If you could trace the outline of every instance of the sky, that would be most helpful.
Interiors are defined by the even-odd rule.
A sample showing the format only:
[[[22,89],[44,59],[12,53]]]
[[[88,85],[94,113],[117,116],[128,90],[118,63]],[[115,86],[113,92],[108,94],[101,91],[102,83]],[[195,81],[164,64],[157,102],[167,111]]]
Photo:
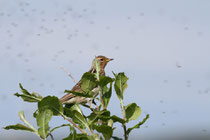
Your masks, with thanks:
[[[135,102],[141,107],[142,111],[140,119],[132,122],[129,126],[133,126],[147,115],[145,114],[150,114],[150,118],[141,129],[133,131],[130,138],[157,136],[167,133],[189,134],[193,133],[202,134],[209,134],[210,128],[210,112],[208,107],[210,104],[210,67],[209,63],[210,57],[210,45],[209,41],[210,37],[210,1],[205,0],[201,1],[197,0],[157,0],[84,0],[38,0],[34,1],[30,0],[0,0],[0,62],[1,66],[0,73],[0,94],[1,128],[7,125],[21,122],[17,116],[19,111],[24,110],[26,118],[35,124],[32,114],[35,110],[37,105],[23,102],[12,94],[20,91],[18,84],[21,83],[27,90],[37,92],[44,96],[51,95],[62,97],[64,89],[71,89],[75,84],[60,67],[63,66],[77,81],[81,78],[82,74],[90,69],[93,58],[98,55],[103,55],[115,59],[106,66],[106,74],[113,77],[112,72],[124,72],[129,77],[128,86],[125,92],[125,105]],[[11,139],[14,137],[21,137],[21,139],[28,137],[36,138],[37,137],[27,132],[15,131],[8,131],[0,129],[2,139]],[[118,100],[114,93],[109,108],[113,112],[121,116],[120,105],[115,105]],[[57,138],[64,137],[67,128],[64,128],[55,133]],[[51,126],[55,126],[61,123],[68,123],[56,117]],[[119,125],[116,133],[117,137],[122,135],[122,130]]]

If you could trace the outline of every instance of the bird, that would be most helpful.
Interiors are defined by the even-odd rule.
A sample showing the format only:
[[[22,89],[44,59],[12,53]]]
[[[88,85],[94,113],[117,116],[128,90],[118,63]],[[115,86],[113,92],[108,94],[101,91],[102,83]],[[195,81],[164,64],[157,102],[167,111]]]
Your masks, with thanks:
[[[77,96],[71,93],[67,93],[67,94],[63,96],[60,100],[62,104],[84,104],[88,102],[90,103],[90,107],[92,107],[92,103],[93,99],[86,97]],[[96,59],[99,63],[100,61],[100,76],[104,76],[105,74],[105,70],[104,70],[108,62],[112,61],[114,59],[112,58],[108,58],[104,56],[100,55],[96,57],[95,58],[92,63],[91,69],[87,72],[94,73],[96,73],[95,62]],[[79,92],[83,92],[82,88],[81,87],[81,82],[82,84],[81,80],[70,90],[72,91]],[[96,93],[95,98],[97,95],[97,87],[93,89],[94,90],[92,91]]]

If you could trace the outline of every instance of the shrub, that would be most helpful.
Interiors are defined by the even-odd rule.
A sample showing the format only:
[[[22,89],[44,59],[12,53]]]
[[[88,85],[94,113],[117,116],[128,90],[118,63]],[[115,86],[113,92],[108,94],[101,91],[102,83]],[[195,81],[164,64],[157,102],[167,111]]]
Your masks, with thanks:
[[[37,103],[37,110],[33,113],[33,117],[35,118],[37,123],[38,129],[28,122],[25,117],[23,111],[20,111],[18,115],[24,124],[9,125],[4,128],[8,130],[10,129],[28,131],[34,133],[42,139],[46,139],[49,135],[53,139],[52,132],[59,128],[68,126],[70,129],[69,135],[62,140],[75,140],[80,139],[84,140],[95,139],[103,139],[107,140],[112,138],[116,140],[123,139],[112,135],[115,127],[113,127],[115,123],[121,123],[123,128],[124,134],[124,139],[127,140],[130,133],[133,129],[140,128],[145,122],[149,117],[148,113],[145,118],[132,127],[127,129],[127,125],[130,121],[138,119],[141,113],[141,108],[135,103],[131,103],[124,107],[123,96],[124,92],[127,87],[127,83],[128,77],[123,73],[114,74],[114,78],[106,76],[100,76],[97,69],[97,73],[84,73],[82,77],[82,88],[86,93],[74,92],[66,90],[64,92],[70,92],[76,95],[96,99],[99,106],[95,108],[90,110],[90,114],[86,116],[83,112],[78,104],[68,105],[63,106],[58,97],[52,96],[43,97],[37,93],[33,92],[31,93],[24,88],[21,84],[19,85],[21,90],[22,94],[16,93],[14,95],[23,99],[23,101],[28,102]],[[112,95],[112,87],[113,83],[121,107],[122,113],[122,118],[112,114],[107,108],[109,104],[110,99]],[[58,116],[62,117],[70,123],[64,124],[51,129],[49,126],[52,116]],[[92,89],[97,86],[99,90],[99,98],[93,96]],[[83,105],[89,108],[91,106]]]

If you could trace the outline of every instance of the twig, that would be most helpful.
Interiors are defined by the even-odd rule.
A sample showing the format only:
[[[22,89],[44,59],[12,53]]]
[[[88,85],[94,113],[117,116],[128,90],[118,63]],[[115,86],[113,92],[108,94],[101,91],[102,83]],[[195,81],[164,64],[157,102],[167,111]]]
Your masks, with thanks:
[[[126,117],[124,105],[123,100],[120,100],[120,103],[122,111],[123,118],[126,122]]]
[[[87,134],[87,132],[82,129],[75,123],[70,119],[65,116],[63,116],[65,119],[71,123],[83,133]],[[61,69],[65,72],[66,72],[69,77],[77,84],[77,82],[69,72],[62,66]],[[88,129],[90,132],[92,136],[94,134],[92,130],[89,128]]]
[[[94,135],[94,132],[88,127],[86,128],[90,131],[91,135]]]
[[[52,140],[54,140],[54,138],[52,134],[50,132],[49,134]]]
[[[88,135],[88,133],[77,125],[77,124],[70,119],[66,116],[63,114],[62,113],[63,118],[70,122],[71,123],[78,129],[83,133],[84,133]]]
[[[99,93],[100,98],[103,109],[106,109],[104,103],[102,96],[102,94],[101,89],[100,91],[101,87],[99,85],[99,90],[100,90]]]
[[[126,126],[124,122],[123,126],[124,132],[124,140],[128,140],[127,132],[126,131]]]
[[[95,63],[96,73],[97,81],[101,80],[100,79],[100,69],[101,71],[100,66],[100,61],[99,63],[97,59],[95,59]],[[106,109],[104,103],[102,96],[102,88],[98,85],[99,90],[99,94],[101,102],[103,109]]]
[[[61,68],[66,74],[67,72],[68,77],[69,76],[76,84],[77,82],[69,72],[62,66]]]
[[[100,110],[96,103],[95,104],[97,111],[101,111]],[[93,99],[93,101],[94,101],[94,100]]]
[[[123,118],[126,122],[126,117],[124,105],[123,100],[120,100],[121,109],[122,109]],[[121,124],[123,125],[124,133],[124,140],[128,140],[128,136],[126,128],[126,123]]]

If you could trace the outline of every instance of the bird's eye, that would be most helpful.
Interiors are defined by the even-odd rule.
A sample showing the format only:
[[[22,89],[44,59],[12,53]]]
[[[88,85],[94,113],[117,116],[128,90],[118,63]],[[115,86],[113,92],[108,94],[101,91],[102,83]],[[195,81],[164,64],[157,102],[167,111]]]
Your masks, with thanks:
[[[100,61],[103,61],[103,58],[101,58]]]

